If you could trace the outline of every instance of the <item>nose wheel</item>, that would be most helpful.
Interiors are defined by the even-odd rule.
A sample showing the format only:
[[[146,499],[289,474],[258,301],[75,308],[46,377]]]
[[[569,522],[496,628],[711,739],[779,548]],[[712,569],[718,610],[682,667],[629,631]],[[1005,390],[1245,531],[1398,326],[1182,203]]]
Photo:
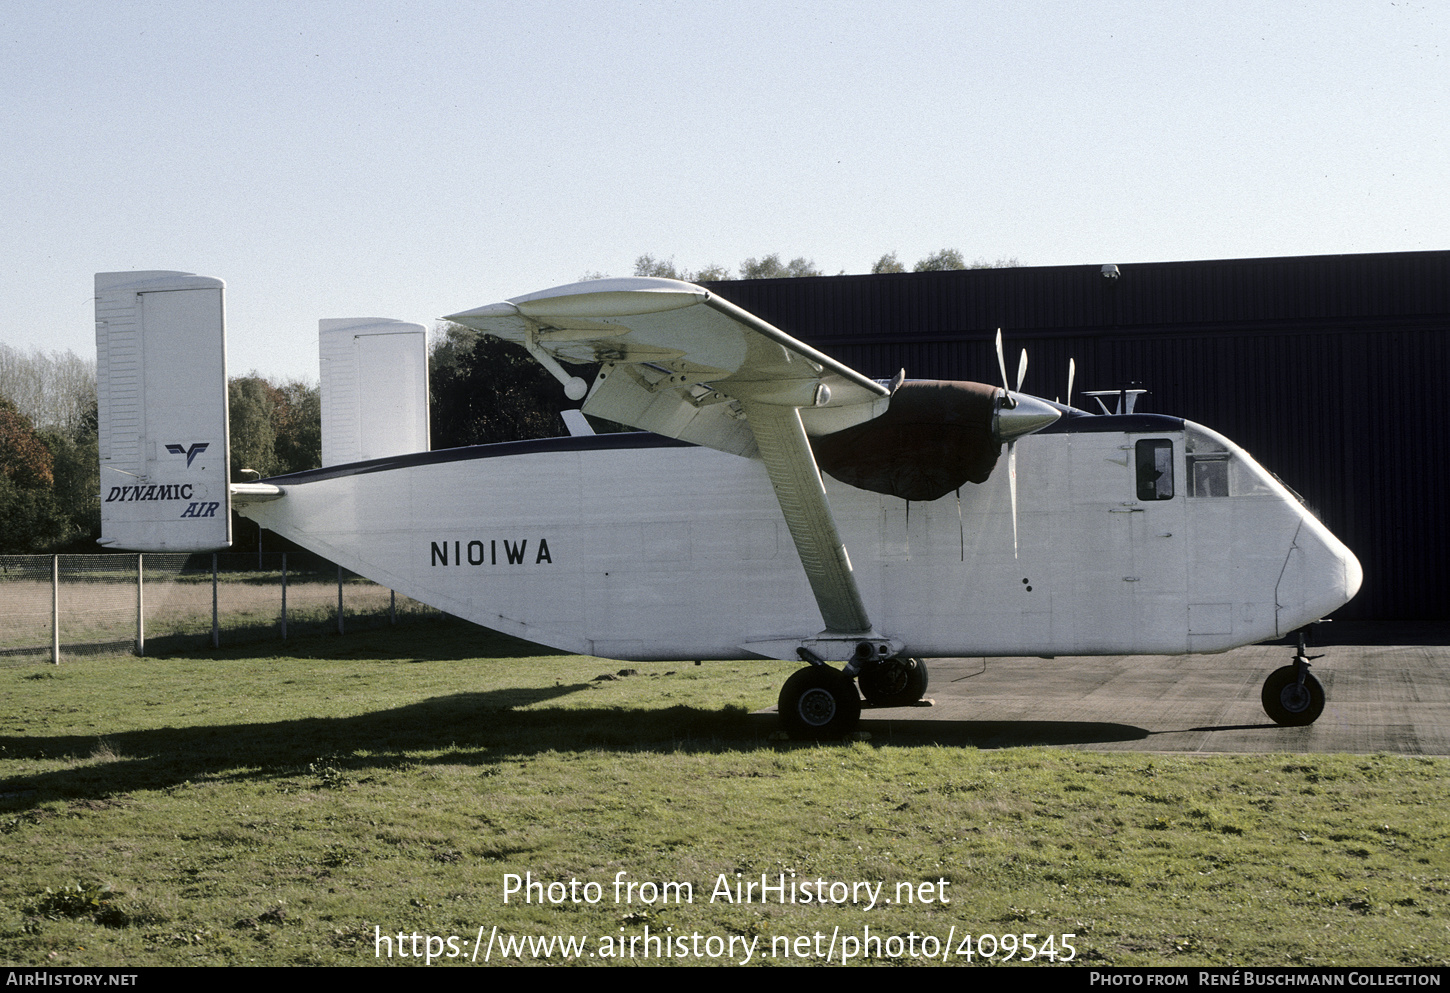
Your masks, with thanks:
[[[1261,700],[1266,714],[1276,723],[1282,726],[1307,726],[1315,722],[1323,711],[1326,699],[1322,685],[1308,670],[1311,661],[1324,656],[1306,656],[1304,632],[1300,630],[1298,648],[1293,664],[1282,667],[1271,674],[1265,682],[1261,694]]]

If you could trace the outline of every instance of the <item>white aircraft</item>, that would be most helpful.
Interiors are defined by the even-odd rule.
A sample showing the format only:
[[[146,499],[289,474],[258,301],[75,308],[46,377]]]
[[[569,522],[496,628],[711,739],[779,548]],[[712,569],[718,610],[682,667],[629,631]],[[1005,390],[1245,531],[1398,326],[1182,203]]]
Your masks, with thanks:
[[[1088,412],[1021,393],[1025,352],[1012,388],[997,344],[1003,384],[869,379],[695,284],[656,278],[605,279],[562,286],[453,315],[448,319],[520,344],[555,376],[586,413],[646,430],[391,455],[249,483],[200,487],[226,478],[225,368],[196,358],[219,338],[221,283],[179,273],[97,275],[105,544],[144,550],[223,547],[229,501],[244,515],[374,581],[478,624],[567,651],[626,660],[735,659],[747,654],[809,664],[785,680],[778,709],[792,735],[835,734],[854,728],[862,707],[916,703],[927,689],[926,657],[1214,653],[1296,632],[1350,600],[1363,580],[1358,560],[1280,482],[1231,441],[1196,423],[1157,414]],[[1325,702],[1301,643],[1293,662],[1267,677],[1264,710],[1280,725],[1312,724]],[[147,361],[170,362],[166,376],[146,377],[140,402],[117,399],[106,356],[120,333],[141,335]],[[177,383],[190,398],[212,391],[211,411],[135,424],[135,410],[177,411]],[[603,363],[592,385],[570,374],[560,363]]]

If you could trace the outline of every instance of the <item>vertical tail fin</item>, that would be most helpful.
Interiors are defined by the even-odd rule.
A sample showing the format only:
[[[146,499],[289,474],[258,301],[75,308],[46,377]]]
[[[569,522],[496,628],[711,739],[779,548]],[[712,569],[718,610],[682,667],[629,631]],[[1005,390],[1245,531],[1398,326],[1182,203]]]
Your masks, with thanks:
[[[227,547],[231,544],[229,481],[228,420],[223,281],[169,270],[98,273],[95,278],[102,525],[101,545],[141,551],[204,551]]]
[[[319,326],[322,424],[322,464],[327,466],[429,450],[428,365],[426,330],[422,325],[387,319],[363,318],[359,319],[322,319]]]

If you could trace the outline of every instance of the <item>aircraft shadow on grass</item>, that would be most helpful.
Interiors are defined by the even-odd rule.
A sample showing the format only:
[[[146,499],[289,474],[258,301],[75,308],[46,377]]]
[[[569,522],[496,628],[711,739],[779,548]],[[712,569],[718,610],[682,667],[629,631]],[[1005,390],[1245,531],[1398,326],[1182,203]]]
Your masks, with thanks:
[[[103,735],[0,736],[0,753],[11,759],[72,759],[75,765],[0,781],[0,812],[20,812],[51,800],[96,800],[140,790],[162,790],[189,782],[250,780],[261,783],[318,776],[322,768],[355,776],[430,763],[490,765],[548,751],[606,748],[645,752],[699,751],[748,753],[794,745],[774,740],[779,720],[774,714],[750,714],[738,706],[714,709],[680,706],[663,709],[573,708],[526,709],[588,689],[588,683],[543,688],[509,689],[436,697],[403,707],[349,717],[148,729]],[[1109,722],[888,720],[868,718],[869,743],[879,748],[925,744],[996,749],[1045,745],[1083,745],[1140,740],[1150,736],[1146,729]],[[417,754],[447,748],[446,755],[418,758]]]

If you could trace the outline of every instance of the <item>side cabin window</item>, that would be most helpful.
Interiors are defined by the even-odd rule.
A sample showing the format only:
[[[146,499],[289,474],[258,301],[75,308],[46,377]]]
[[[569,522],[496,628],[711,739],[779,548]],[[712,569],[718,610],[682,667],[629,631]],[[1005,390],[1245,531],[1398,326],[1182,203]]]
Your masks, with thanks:
[[[1171,500],[1174,494],[1173,453],[1172,441],[1165,439],[1146,439],[1136,442],[1136,475],[1138,500]]]

